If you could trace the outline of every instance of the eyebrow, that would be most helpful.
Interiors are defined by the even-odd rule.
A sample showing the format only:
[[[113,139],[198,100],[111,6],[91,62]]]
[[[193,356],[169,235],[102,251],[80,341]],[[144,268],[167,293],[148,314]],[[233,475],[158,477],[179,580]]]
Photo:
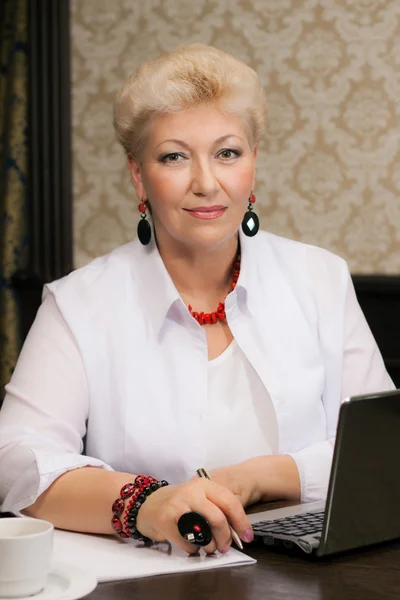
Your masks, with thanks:
[[[157,148],[161,145],[165,143],[170,142],[178,144],[185,148],[189,149],[190,147],[187,143],[182,140],[175,138],[171,138],[173,139],[168,139],[164,140],[159,144],[155,147]],[[228,134],[223,136],[222,136],[213,142],[215,145],[221,143],[230,138],[235,137],[243,141],[241,137],[236,135],[237,134]]]

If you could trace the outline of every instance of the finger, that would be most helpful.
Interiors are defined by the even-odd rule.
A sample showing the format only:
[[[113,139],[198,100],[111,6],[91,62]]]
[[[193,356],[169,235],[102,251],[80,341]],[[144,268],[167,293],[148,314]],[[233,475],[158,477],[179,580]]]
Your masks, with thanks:
[[[196,554],[199,550],[201,546],[186,541],[184,537],[180,533],[177,525],[174,524],[173,519],[163,527],[163,532],[167,540],[189,554]]]
[[[206,518],[210,524],[212,530],[213,538],[211,543],[204,547],[204,550],[208,553],[214,553],[216,548],[219,552],[224,553],[228,551],[232,543],[231,533],[227,519],[225,515],[220,508],[210,501],[206,499],[199,510]]]
[[[252,527],[249,520],[239,499],[228,489],[214,482],[209,481],[211,485],[207,487],[206,492],[208,500],[222,511],[225,517],[236,531],[241,539],[246,542],[252,541],[253,537]]]
[[[160,518],[159,525],[166,539],[180,548],[189,554],[195,554],[199,551],[200,547],[199,545],[189,542],[181,534],[178,527],[178,522],[182,515],[191,511],[192,510],[189,506],[184,504],[179,507],[175,506],[172,507]],[[215,546],[212,551],[213,553],[215,550]]]
[[[176,526],[181,536],[189,542],[203,548],[208,553],[214,553],[216,549],[215,540],[214,542],[211,526],[204,514],[204,508],[200,513],[196,506],[196,510],[185,511],[180,517],[176,519]],[[197,504],[203,506],[212,505],[203,495],[202,499],[197,498]]]
[[[169,541],[177,546],[189,554],[196,554],[202,548],[208,553],[214,553],[216,550],[216,545],[213,539],[207,547],[197,545],[197,544],[186,541],[184,537],[180,533],[176,525],[176,528],[171,530],[168,536]]]
[[[179,531],[177,533],[171,530],[170,534],[167,536],[169,541],[190,555],[197,554],[200,549],[200,546],[186,541],[180,534]]]

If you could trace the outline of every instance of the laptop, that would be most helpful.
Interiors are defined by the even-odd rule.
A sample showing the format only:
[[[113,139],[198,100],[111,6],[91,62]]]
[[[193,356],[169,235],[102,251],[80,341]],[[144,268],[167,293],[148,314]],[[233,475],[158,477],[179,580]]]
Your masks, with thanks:
[[[350,397],[341,405],[327,497],[326,501],[302,504],[248,515],[254,531],[255,540],[262,541],[265,546],[298,549],[308,554],[320,557],[400,538],[400,390]]]

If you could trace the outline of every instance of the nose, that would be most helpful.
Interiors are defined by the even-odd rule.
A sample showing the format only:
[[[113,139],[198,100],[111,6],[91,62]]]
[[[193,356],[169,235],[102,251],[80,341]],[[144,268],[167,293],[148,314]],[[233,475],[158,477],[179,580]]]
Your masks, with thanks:
[[[193,161],[192,168],[191,188],[193,193],[198,196],[211,196],[217,192],[219,188],[218,180],[214,171],[213,166],[208,160],[199,160]]]

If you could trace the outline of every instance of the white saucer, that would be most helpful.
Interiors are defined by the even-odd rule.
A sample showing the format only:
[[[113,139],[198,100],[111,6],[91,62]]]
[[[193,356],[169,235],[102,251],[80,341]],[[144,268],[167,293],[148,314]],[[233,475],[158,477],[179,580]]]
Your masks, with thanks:
[[[98,582],[94,575],[75,566],[64,563],[55,563],[48,578],[45,588],[39,593],[32,596],[28,596],[20,597],[19,600],[24,600],[29,598],[29,600],[76,600],[85,596],[95,589]],[[1,600],[17,600],[15,599],[3,598]]]

